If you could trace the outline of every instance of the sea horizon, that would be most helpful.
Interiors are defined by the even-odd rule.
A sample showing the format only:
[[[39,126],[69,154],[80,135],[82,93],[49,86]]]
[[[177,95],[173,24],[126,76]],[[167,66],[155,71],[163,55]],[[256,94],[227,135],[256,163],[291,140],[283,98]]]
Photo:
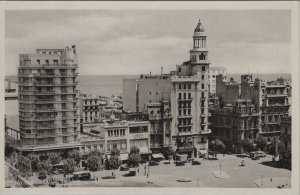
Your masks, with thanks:
[[[97,95],[98,96],[105,96],[109,97],[115,95],[122,95],[122,83],[123,79],[136,79],[140,77],[140,75],[135,75],[130,74],[126,75],[79,75],[79,89],[81,93]],[[263,78],[267,80],[267,81],[271,81],[276,80],[281,77],[291,80],[291,73],[279,73],[277,74],[252,74],[253,78],[253,79],[258,78]],[[237,74],[227,74],[227,81],[231,78],[233,78],[236,82],[240,83],[241,78],[239,77],[243,74],[235,73]],[[17,81],[17,75],[5,75],[5,79],[6,81],[9,77],[13,83]]]

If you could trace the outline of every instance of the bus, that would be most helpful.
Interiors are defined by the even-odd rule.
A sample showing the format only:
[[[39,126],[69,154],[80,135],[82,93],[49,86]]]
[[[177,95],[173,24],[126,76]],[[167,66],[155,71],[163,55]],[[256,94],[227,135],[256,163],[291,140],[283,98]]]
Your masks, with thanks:
[[[89,171],[81,171],[77,172],[74,172],[73,175],[72,180],[89,180],[91,177],[91,172]]]

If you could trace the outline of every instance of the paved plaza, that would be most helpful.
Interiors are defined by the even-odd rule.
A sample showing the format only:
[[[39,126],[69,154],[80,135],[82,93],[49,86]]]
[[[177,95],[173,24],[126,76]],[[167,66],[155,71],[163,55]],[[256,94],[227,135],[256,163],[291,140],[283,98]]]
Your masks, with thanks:
[[[246,157],[238,157],[235,155],[218,155],[218,160],[196,159],[201,162],[201,165],[191,165],[191,163],[186,163],[185,166],[176,166],[171,160],[171,164],[165,164],[166,161],[161,161],[158,166],[150,166],[148,178],[145,174],[144,166],[142,164],[137,170],[137,176],[129,177],[121,176],[129,171],[109,170],[105,170],[92,173],[92,181],[75,181],[64,185],[64,187],[80,186],[91,187],[172,187],[195,187],[218,188],[259,188],[261,182],[264,182],[263,188],[276,188],[280,185],[291,186],[290,181],[291,171],[286,169],[278,168],[269,165],[272,159],[270,155],[259,160],[252,160]],[[30,179],[36,187],[48,187],[40,180],[38,180],[36,174]],[[217,173],[221,172],[226,174],[225,178],[216,177],[213,172]],[[111,176],[113,171],[116,176],[116,179],[104,179],[101,177]],[[243,159],[245,160],[245,166],[240,166],[240,164]],[[63,179],[63,175],[54,175],[58,178]],[[62,185],[61,183],[57,187]]]

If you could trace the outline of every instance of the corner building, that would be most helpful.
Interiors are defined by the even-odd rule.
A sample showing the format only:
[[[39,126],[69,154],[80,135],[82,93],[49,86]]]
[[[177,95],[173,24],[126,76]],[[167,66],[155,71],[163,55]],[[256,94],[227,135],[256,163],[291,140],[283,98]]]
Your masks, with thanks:
[[[205,30],[200,20],[194,31],[193,42],[193,47],[190,51],[190,60],[177,67],[176,74],[171,77],[172,88],[171,93],[171,108],[173,117],[172,124],[172,144],[178,153],[184,153],[190,156],[198,156],[199,153],[208,149],[208,136],[210,133],[208,116],[209,118],[208,107],[209,81],[208,79],[209,71],[208,51],[206,47],[206,35]]]
[[[19,89],[19,107],[20,127],[22,143],[21,150],[25,152],[39,152],[41,153],[52,150],[60,151],[70,149],[79,148],[79,144],[78,140],[79,130],[78,121],[79,123],[78,102],[78,64],[77,60],[76,45],[63,49],[37,49],[35,54],[20,54],[20,64],[18,69]]]

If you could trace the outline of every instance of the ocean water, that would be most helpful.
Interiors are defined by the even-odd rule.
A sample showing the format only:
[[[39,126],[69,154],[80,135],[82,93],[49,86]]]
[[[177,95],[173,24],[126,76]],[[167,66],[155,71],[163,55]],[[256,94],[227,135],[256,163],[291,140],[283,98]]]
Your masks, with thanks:
[[[83,93],[92,94],[102,96],[122,95],[122,83],[123,79],[134,78],[139,78],[139,76],[137,75],[80,75],[79,78],[79,90]],[[286,79],[291,79],[291,75],[289,74],[253,74],[253,79],[258,78],[256,77],[267,79],[265,80],[270,81],[277,80],[277,78],[282,77]],[[233,79],[239,83],[240,83],[241,78],[240,80],[241,75],[239,74],[228,74],[227,77],[229,80],[232,76]],[[10,78],[12,82],[17,80],[17,76],[6,76],[5,79],[6,79]]]

